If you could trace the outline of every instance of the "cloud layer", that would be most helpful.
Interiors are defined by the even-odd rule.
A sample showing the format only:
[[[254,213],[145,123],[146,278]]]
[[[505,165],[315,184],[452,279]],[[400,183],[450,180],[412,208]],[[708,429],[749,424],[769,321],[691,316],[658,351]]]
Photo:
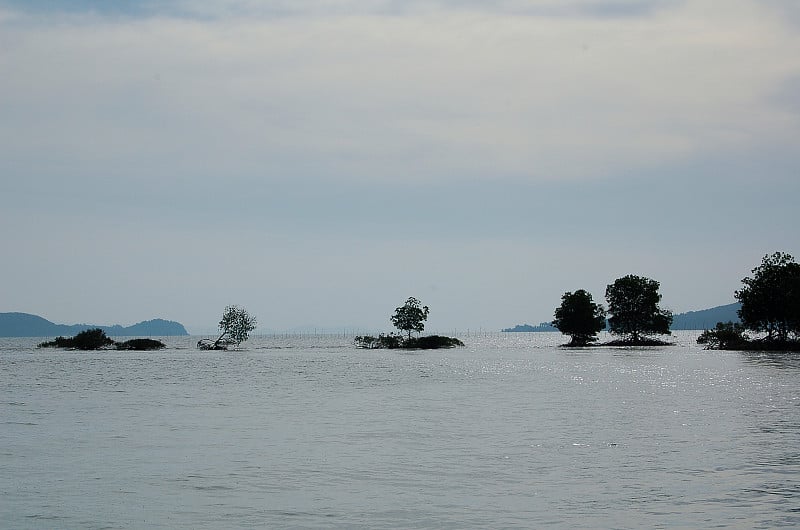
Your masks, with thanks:
[[[258,18],[186,19],[154,17],[117,19],[87,15],[71,15],[56,23],[27,17],[5,25],[2,97],[5,120],[3,139],[20,167],[33,161],[100,172],[112,166],[124,176],[165,178],[165,173],[325,179],[505,179],[546,180],[608,178],[632,168],[655,167],[701,153],[735,151],[783,143],[798,134],[797,114],[775,97],[800,69],[798,36],[769,11],[749,2],[730,2],[724,11],[709,12],[702,3],[688,3],[634,17],[558,17],[513,15],[525,6],[495,10],[434,8],[393,15],[352,13],[347,3],[308,3],[289,9],[295,16]],[[586,2],[577,6],[597,10],[608,3]],[[324,15],[300,16],[320,5]]]

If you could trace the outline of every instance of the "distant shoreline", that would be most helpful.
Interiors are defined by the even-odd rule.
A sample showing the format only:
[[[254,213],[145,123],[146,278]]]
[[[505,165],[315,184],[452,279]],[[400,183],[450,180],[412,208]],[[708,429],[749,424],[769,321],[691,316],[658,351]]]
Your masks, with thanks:
[[[691,311],[674,315],[670,330],[697,330],[701,331],[713,328],[717,322],[739,322],[738,311],[742,305],[739,302],[715,307],[703,310]],[[559,330],[547,322],[543,322],[537,325],[520,324],[510,328],[503,329],[502,332],[556,332]]]

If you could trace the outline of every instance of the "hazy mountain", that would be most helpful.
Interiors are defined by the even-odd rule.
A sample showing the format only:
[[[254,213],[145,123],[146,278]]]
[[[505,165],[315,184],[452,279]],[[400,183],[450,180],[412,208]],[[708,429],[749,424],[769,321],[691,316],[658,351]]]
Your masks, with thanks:
[[[739,322],[737,311],[741,306],[739,302],[708,309],[677,314],[673,316],[672,330],[703,330],[713,328],[717,322]],[[548,322],[543,322],[536,326],[525,324],[518,325],[512,328],[508,328],[501,330],[504,332],[546,332],[559,331]]]
[[[702,330],[714,328],[717,322],[739,322],[739,318],[737,312],[741,305],[739,302],[703,310],[688,312],[674,315],[671,329],[676,330]]]
[[[0,337],[38,337],[61,336],[72,336],[86,329],[101,328],[110,336],[181,336],[189,335],[183,325],[177,322],[160,319],[145,321],[126,327],[118,325],[109,326],[88,324],[78,324],[72,325],[56,324],[36,315],[24,313],[12,312],[8,313],[0,313]]]

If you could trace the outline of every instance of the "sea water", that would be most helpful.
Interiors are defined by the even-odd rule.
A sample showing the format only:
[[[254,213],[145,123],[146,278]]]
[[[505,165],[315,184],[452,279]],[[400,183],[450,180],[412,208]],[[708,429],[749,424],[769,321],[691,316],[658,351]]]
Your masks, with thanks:
[[[0,528],[767,528],[800,526],[800,359],[799,355],[704,351],[695,344],[696,332],[678,332],[669,347],[568,349],[559,347],[563,337],[552,333],[462,335],[465,348],[416,352],[356,349],[348,336],[251,337],[238,352],[197,351],[194,337],[167,338],[168,348],[157,352],[77,352],[36,348],[37,339],[0,339]]]

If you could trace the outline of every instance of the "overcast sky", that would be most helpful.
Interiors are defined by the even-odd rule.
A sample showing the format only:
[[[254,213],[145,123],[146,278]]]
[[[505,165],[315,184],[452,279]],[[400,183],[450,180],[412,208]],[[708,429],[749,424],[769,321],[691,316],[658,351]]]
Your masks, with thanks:
[[[604,304],[605,285],[629,273],[661,281],[662,305],[679,313],[733,302],[733,292],[767,252],[784,251],[800,258],[800,3],[793,0],[508,0],[504,1],[206,0],[100,1],[0,0],[0,311],[32,312],[59,323],[129,324],[156,317],[181,321],[193,333],[214,329],[226,304],[240,304],[258,317],[261,331],[345,327],[366,331],[390,330],[389,315],[411,295],[430,306],[430,331],[487,330],[550,320],[563,292],[585,288]]]

